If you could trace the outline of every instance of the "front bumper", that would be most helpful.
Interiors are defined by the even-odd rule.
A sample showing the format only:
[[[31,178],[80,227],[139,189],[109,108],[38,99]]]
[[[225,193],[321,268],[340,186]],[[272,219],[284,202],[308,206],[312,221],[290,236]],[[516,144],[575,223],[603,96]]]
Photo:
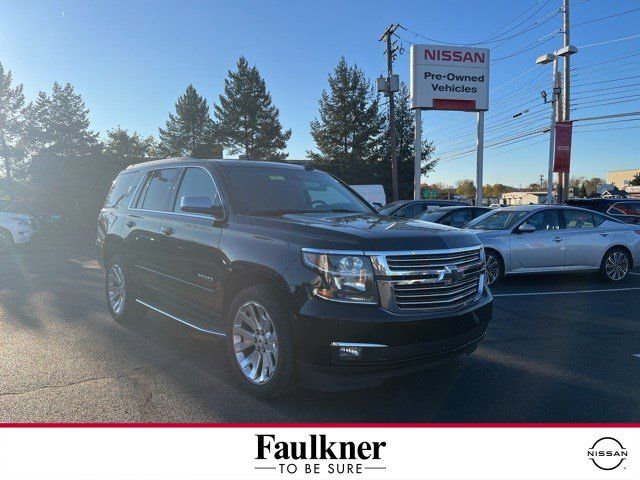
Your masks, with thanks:
[[[427,368],[476,349],[479,342],[484,336],[489,322],[492,316],[493,298],[487,288],[478,301],[468,309],[455,312],[432,314],[395,314],[376,306],[341,304],[311,298],[295,316],[294,326],[298,379],[303,386],[324,390],[338,390],[359,388],[376,385],[387,378]],[[363,346],[359,357],[342,358],[337,351],[338,347],[330,345],[336,342],[378,345],[369,347]]]

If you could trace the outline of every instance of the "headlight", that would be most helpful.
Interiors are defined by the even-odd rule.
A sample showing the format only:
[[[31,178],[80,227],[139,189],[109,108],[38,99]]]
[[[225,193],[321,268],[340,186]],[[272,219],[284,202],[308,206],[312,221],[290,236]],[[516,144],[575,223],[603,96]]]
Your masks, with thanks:
[[[12,217],[12,219],[16,221],[19,224],[17,225],[28,226],[30,225],[30,221],[29,217]]]
[[[329,300],[341,302],[371,304],[377,304],[378,299],[371,262],[367,256],[325,252],[317,250],[303,248],[302,252],[303,260],[306,265],[320,274],[321,280],[320,285],[314,285],[313,292],[316,296]]]

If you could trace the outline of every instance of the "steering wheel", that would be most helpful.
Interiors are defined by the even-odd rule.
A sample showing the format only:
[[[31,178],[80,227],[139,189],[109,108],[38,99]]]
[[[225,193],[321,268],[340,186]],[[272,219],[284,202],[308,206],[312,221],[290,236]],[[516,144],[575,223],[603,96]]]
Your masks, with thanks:
[[[325,201],[321,200],[315,200],[311,202],[311,206],[312,208],[316,208],[317,206],[326,205],[328,204]]]

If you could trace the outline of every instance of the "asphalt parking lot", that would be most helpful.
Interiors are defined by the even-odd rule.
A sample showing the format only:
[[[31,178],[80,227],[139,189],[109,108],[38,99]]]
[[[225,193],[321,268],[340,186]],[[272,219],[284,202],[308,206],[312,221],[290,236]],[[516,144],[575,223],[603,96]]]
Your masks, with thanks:
[[[434,369],[388,381],[378,388],[351,392],[329,393],[298,390],[288,397],[266,400],[251,398],[235,388],[226,366],[221,341],[199,336],[169,319],[154,314],[127,328],[112,321],[105,307],[102,272],[92,258],[92,248],[70,244],[49,250],[32,249],[0,258],[0,422],[626,422],[640,422],[640,274],[634,274],[624,285],[612,286],[601,282],[595,274],[515,277],[495,288],[495,313],[486,338],[475,353]]]

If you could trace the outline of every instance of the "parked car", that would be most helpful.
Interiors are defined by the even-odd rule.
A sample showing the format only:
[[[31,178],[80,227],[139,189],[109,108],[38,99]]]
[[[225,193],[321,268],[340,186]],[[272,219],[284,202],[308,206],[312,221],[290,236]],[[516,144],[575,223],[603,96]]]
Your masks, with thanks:
[[[570,199],[565,202],[568,205],[584,208],[604,213],[627,223],[640,224],[640,200],[628,198],[594,198],[590,199]]]
[[[477,236],[470,232],[409,219],[395,219],[381,216],[344,184],[328,174],[298,165],[252,161],[171,159],[134,165],[121,172],[114,182],[97,222],[97,256],[106,273],[105,289],[108,308],[113,318],[120,322],[137,321],[150,309],[202,332],[224,337],[231,367],[240,384],[256,395],[271,396],[286,393],[295,383],[322,389],[348,389],[378,384],[385,378],[439,363],[447,359],[474,350],[483,337],[492,314],[492,295],[485,286],[484,252]]]
[[[491,211],[491,208],[487,207],[459,206],[454,206],[452,207],[444,207],[435,209],[418,215],[416,219],[429,222],[452,226],[457,228],[461,228],[471,221],[479,216]]]
[[[514,274],[571,271],[599,271],[605,281],[619,282],[625,279],[632,268],[640,263],[640,228],[621,222],[610,216],[579,208],[563,206],[532,205],[528,206],[514,206],[492,211],[470,222],[466,228],[476,233],[485,246],[488,283],[498,282],[506,274]]]
[[[0,214],[0,254],[8,252],[16,244],[24,244],[29,242],[38,231],[39,227],[37,219],[32,216],[20,213],[16,213],[11,211],[2,211]]]
[[[435,207],[454,206],[462,205],[459,201],[453,200],[398,200],[400,201],[391,202],[380,209],[380,214],[385,215],[396,216],[406,218],[410,218],[415,217],[420,214]]]

